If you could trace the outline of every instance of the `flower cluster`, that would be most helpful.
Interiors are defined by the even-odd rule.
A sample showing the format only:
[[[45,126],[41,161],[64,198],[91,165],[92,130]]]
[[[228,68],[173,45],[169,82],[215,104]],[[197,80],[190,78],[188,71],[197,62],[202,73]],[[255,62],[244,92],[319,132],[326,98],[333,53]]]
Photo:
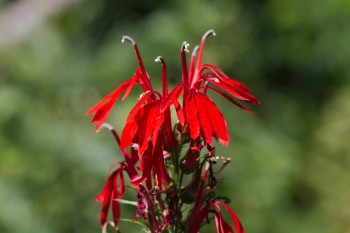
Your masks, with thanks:
[[[139,66],[134,75],[105,97],[85,114],[93,114],[92,122],[96,123],[95,129],[107,128],[112,132],[118,144],[124,160],[112,165],[107,181],[102,191],[95,200],[102,202],[100,222],[104,230],[109,223],[118,230],[118,222],[120,218],[120,203],[130,203],[122,199],[125,192],[125,186],[124,175],[128,176],[130,182],[136,191],[137,207],[135,220],[140,221],[152,232],[185,232],[194,233],[198,232],[202,226],[214,219],[218,233],[231,232],[244,233],[243,228],[237,216],[228,206],[228,198],[216,195],[215,190],[219,182],[219,176],[230,160],[221,156],[217,156],[213,144],[213,138],[217,139],[222,145],[227,145],[229,141],[229,135],[226,121],[223,115],[207,93],[209,89],[245,111],[251,112],[235,99],[251,104],[258,104],[259,100],[251,94],[248,88],[239,81],[231,79],[217,67],[211,64],[202,63],[203,50],[207,38],[216,33],[212,30],[208,30],[203,36],[199,45],[194,48],[188,65],[187,58],[189,44],[184,41],[181,47],[182,75],[181,83],[177,85],[170,91],[168,90],[166,66],[165,60],[160,56],[155,59],[161,63],[162,75],[162,88],[161,92],[154,90],[141,58],[138,48],[134,40],[128,36],[124,36],[122,42],[127,41],[131,43],[135,51]],[[113,107],[119,98],[123,100],[128,97],[135,85],[140,85],[144,91],[127,117],[125,126],[120,136],[109,124],[105,123]],[[227,211],[233,223],[229,224],[223,217],[222,210]],[[113,216],[113,222],[107,221],[110,208]],[[171,111],[176,111],[176,120],[172,119]],[[214,167],[217,163],[221,163],[218,169]]]

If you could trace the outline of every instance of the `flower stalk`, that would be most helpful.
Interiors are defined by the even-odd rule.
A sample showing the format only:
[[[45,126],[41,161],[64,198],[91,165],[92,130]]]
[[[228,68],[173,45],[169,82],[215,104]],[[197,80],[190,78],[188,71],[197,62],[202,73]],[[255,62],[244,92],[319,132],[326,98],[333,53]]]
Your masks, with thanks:
[[[239,81],[230,78],[215,65],[202,63],[205,42],[208,37],[216,33],[212,30],[208,30],[203,36],[199,46],[195,46],[187,65],[187,57],[189,45],[186,41],[182,43],[180,53],[182,69],[181,82],[170,91],[168,87],[166,63],[163,57],[159,56],[154,60],[161,63],[162,92],[154,91],[136,43],[130,36],[123,36],[122,42],[127,41],[131,43],[134,49],[139,66],[134,75],[123,83],[94,106],[86,114],[93,114],[92,122],[96,123],[95,130],[107,129],[112,133],[123,156],[123,161],[112,164],[107,181],[102,191],[96,200],[102,203],[100,222],[103,232],[107,232],[107,225],[111,226],[118,232],[122,231],[118,228],[121,212],[120,204],[129,204],[137,207],[134,221],[138,221],[152,233],[169,232],[175,233],[180,232],[197,233],[205,224],[215,222],[217,233],[231,232],[244,233],[242,225],[235,213],[228,206],[229,198],[216,193],[219,177],[231,160],[222,156],[217,156],[213,144],[214,139],[226,146],[230,140],[226,120],[211,98],[206,93],[212,91],[245,111],[251,111],[235,99],[252,105],[260,103],[258,99],[252,95],[247,87]],[[122,100],[127,98],[135,85],[140,85],[143,91],[135,105],[131,110],[126,120],[125,126],[120,136],[112,126],[106,123],[110,112],[119,98],[123,94]],[[134,201],[122,199],[125,193],[125,180],[126,176],[136,192]],[[223,218],[222,210],[226,211],[232,221],[231,225]],[[171,116],[172,109],[176,114],[175,125]],[[109,221],[108,215],[111,209],[114,221]],[[221,160],[221,166],[216,166]]]

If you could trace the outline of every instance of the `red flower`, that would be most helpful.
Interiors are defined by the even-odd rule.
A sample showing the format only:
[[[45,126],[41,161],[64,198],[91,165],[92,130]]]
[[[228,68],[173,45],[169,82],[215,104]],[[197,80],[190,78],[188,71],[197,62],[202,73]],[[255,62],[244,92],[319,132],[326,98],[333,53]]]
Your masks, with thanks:
[[[126,162],[115,162],[110,168],[111,172],[115,166],[119,164],[119,168],[114,171],[109,175],[105,185],[101,193],[96,197],[96,201],[102,202],[102,206],[100,214],[100,223],[102,227],[107,221],[108,212],[110,207],[112,208],[113,217],[115,226],[117,226],[119,221],[120,213],[120,207],[119,203],[116,199],[120,198],[124,195],[125,191],[123,172],[125,171],[128,175],[130,179],[134,179],[137,175],[136,168],[136,164],[138,160],[138,155],[137,151],[132,148],[130,150],[130,156],[124,149],[120,148],[123,156]],[[104,124],[100,127],[106,128],[111,131],[116,140],[119,145],[120,141],[118,134],[109,124]]]
[[[94,114],[91,123],[96,122],[95,130],[97,129],[106,121],[111,110],[116,102],[124,91],[125,93],[122,99],[123,100],[129,95],[135,84],[140,84],[144,91],[152,90],[152,87],[149,78],[145,69],[137,46],[134,40],[127,36],[123,36],[122,43],[126,40],[130,42],[133,46],[139,63],[140,68],[138,68],[132,78],[125,81],[116,89],[111,93],[106,96],[99,102],[88,111],[85,115]]]
[[[112,204],[112,210],[115,227],[116,225],[117,227],[120,216],[120,209],[119,202],[115,200],[120,198],[124,195],[125,191],[124,181],[123,176],[123,170],[125,170],[125,165],[121,163],[117,163],[121,165],[120,167],[109,176],[105,185],[101,193],[96,197],[96,201],[101,202],[102,202],[102,205],[100,217],[100,222],[101,226],[103,226],[107,220],[107,217],[110,205]]]
[[[214,136],[222,145],[227,145],[229,141],[228,131],[225,118],[215,104],[207,95],[207,91],[211,90],[218,94],[243,110],[251,111],[235,100],[235,98],[250,104],[259,104],[257,98],[252,95],[247,87],[238,81],[231,79],[218,68],[211,64],[203,64],[202,60],[204,45],[207,37],[215,34],[213,30],[209,30],[202,38],[200,46],[196,46],[192,54],[189,66],[187,67],[186,56],[188,44],[184,42],[181,49],[182,71],[182,81],[169,93],[167,85],[166,65],[162,56],[155,59],[162,64],[162,91],[158,92],[153,89],[136,44],[132,38],[124,35],[123,40],[127,40],[133,45],[139,65],[133,77],[125,81],[111,93],[106,96],[85,114],[93,114],[92,122],[96,123],[95,129],[108,128],[113,134],[124,158],[124,162],[118,162],[112,165],[110,174],[102,191],[95,200],[102,202],[100,217],[100,224],[106,227],[108,211],[112,210],[115,228],[120,218],[120,199],[125,194],[124,173],[128,175],[132,185],[138,187],[136,220],[142,216],[152,232],[160,232],[170,227],[176,231],[182,231],[198,233],[205,219],[209,221],[208,215],[213,215],[218,233],[230,232],[235,233],[245,233],[237,216],[226,204],[225,197],[217,196],[214,191],[219,183],[219,175],[230,160],[220,156],[215,156],[215,149],[212,145]],[[130,94],[136,83],[142,87],[143,92],[128,116],[120,139],[115,130],[105,122],[118,99],[123,94],[122,101]],[[173,128],[170,109],[173,105],[179,122]],[[182,215],[182,207],[184,203],[193,205],[185,219]],[[222,208],[227,211],[234,224],[230,224],[223,219]],[[213,168],[218,159],[223,161],[221,168],[217,170]],[[182,93],[183,106],[181,107],[178,99]],[[193,177],[188,182],[184,175]],[[126,147],[131,148],[128,154]],[[208,150],[203,153],[203,147]],[[186,147],[187,153],[182,152]],[[117,164],[118,168],[114,169]]]
[[[164,156],[160,141],[154,146],[150,145],[145,152],[139,155],[140,167],[141,175],[135,177],[130,180],[133,185],[138,185],[145,180],[149,183],[148,188],[152,187],[151,183],[152,181],[151,171],[153,171],[153,176],[155,180],[155,185],[158,187],[162,187],[164,182],[167,185],[171,184],[164,164]]]
[[[213,214],[215,220],[217,233],[244,233],[244,229],[237,216],[227,205],[221,202],[214,202],[208,204],[204,207],[201,210],[198,214],[195,221],[189,226],[189,231],[187,232],[195,233],[199,232],[201,225],[207,216],[209,214]],[[234,224],[236,230],[233,229],[224,219],[222,215],[220,207],[223,207],[228,213],[230,217]]]
[[[212,184],[211,180],[216,180],[212,173],[211,166],[213,165],[207,162],[206,166],[202,175],[197,194],[195,204],[193,208],[190,216],[188,220],[189,224],[188,232],[195,233],[199,232],[200,229],[203,222],[206,218],[208,214],[213,214],[215,221],[216,225],[217,233],[233,233],[235,232],[231,226],[224,220],[221,212],[220,207],[223,207],[228,213],[230,217],[233,222],[236,229],[236,233],[244,233],[243,227],[235,213],[225,204],[221,202],[215,200],[207,204],[201,208],[203,203],[208,197],[208,191],[216,184]],[[205,186],[207,179],[209,179],[207,186]],[[220,172],[217,172],[216,175],[220,175]],[[223,167],[227,165],[224,163]],[[200,166],[200,171],[202,168]]]
[[[202,64],[203,51],[206,38],[211,35],[215,35],[214,30],[209,30],[203,35],[200,45],[195,48],[190,61],[189,69],[187,72],[186,59],[186,53],[188,44],[184,42],[181,50],[182,64],[182,85],[184,89],[183,97],[184,101],[183,105],[185,114],[186,122],[189,126],[189,132],[192,139],[194,140],[201,136],[210,146],[212,143],[212,138],[213,136],[219,140],[223,145],[227,145],[229,139],[227,127],[225,119],[216,106],[206,94],[208,88],[227,99],[232,103],[246,111],[250,112],[250,110],[234,100],[232,97],[237,98],[251,104],[257,104],[259,103],[258,99],[250,94],[249,89],[243,84],[238,81],[231,79],[218,68],[211,64]]]

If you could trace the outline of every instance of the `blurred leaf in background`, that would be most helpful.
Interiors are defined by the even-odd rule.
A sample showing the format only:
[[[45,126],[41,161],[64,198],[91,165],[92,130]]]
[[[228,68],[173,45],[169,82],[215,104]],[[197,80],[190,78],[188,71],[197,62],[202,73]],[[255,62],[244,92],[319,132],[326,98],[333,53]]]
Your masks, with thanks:
[[[160,66],[153,61],[160,54],[166,59],[172,86],[181,79],[179,50],[182,42],[186,40],[194,47],[206,30],[214,28],[218,36],[207,41],[204,60],[219,66],[231,77],[243,81],[263,103],[253,109],[257,114],[250,115],[240,111],[221,99],[216,99],[227,119],[232,134],[229,148],[217,147],[219,153],[233,158],[221,191],[232,199],[231,206],[241,218],[247,232],[279,232],[321,233],[350,232],[350,157],[349,139],[350,73],[350,31],[347,26],[350,21],[350,2],[346,0],[325,1],[243,0],[224,0],[216,2],[195,0],[141,1],[27,0],[9,1],[1,0],[0,11],[0,233],[18,233],[100,232],[98,220],[100,204],[93,200],[104,184],[109,165],[122,158],[112,137],[106,132],[96,135],[84,113],[103,96],[135,72],[137,63],[130,45],[119,43],[123,34],[131,35],[137,42],[153,83],[160,79]],[[120,132],[132,104],[137,98],[136,91],[133,97],[118,105],[108,121]],[[121,232],[140,232],[140,226],[130,223],[122,223]],[[133,219],[135,211],[134,207],[123,206],[122,217]],[[129,198],[133,199],[134,192],[129,189]]]

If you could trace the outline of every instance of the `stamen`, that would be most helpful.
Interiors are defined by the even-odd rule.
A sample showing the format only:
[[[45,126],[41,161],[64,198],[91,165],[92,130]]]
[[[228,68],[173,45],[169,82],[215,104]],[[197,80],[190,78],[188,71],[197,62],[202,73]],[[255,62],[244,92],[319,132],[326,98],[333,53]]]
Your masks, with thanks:
[[[193,50],[192,55],[192,57],[196,57],[198,53],[199,47],[199,45],[196,45]]]
[[[191,57],[189,69],[189,84],[193,83],[192,82],[195,66],[195,59],[197,55],[199,50],[199,46],[197,45],[196,45],[193,50]]]
[[[203,51],[206,39],[210,36],[214,36],[216,35],[215,31],[211,29],[212,30],[208,30],[203,36],[201,40],[200,46],[197,58],[196,63],[194,70],[194,73],[192,78],[190,87],[192,88],[196,83],[200,77],[199,78],[201,70],[202,69],[200,69],[202,61]]]
[[[138,202],[132,201],[121,199],[114,199],[114,201],[116,201],[120,203],[121,204],[127,204],[132,205],[137,207],[138,206],[137,203]]]
[[[106,221],[102,227],[102,233],[108,233],[107,229],[108,225],[112,226],[115,231],[115,232],[120,233],[118,226],[115,226],[114,222],[110,221],[107,221],[107,223]]]
[[[126,36],[126,35],[122,37],[122,43],[125,41],[127,41],[131,43],[134,48],[139,65],[142,75],[142,80],[144,84],[142,87],[145,90],[143,91],[149,90],[153,90],[152,86],[150,82],[150,80],[145,68],[139,51],[136,43],[130,36]]]
[[[118,134],[112,125],[111,125],[107,123],[103,123],[96,131],[96,133],[99,133],[103,130],[101,129],[106,129],[110,131],[113,135],[115,139],[118,144],[118,146],[120,150],[127,162],[128,162],[128,155],[125,149],[120,147],[120,142],[121,144],[120,138]]]
[[[140,146],[136,143],[132,143],[131,146],[134,150],[138,151],[139,147]]]
[[[120,42],[124,43],[125,41],[125,40],[129,42],[134,46],[135,46],[136,42],[129,36],[125,35],[122,37],[122,41]]]
[[[163,57],[162,56],[158,56],[155,60],[155,62],[161,62],[163,66],[164,64],[165,66],[165,61]]]
[[[188,74],[187,66],[186,53],[189,53],[188,46],[189,48],[189,42],[188,44],[185,40],[182,44],[181,48],[181,52],[182,70],[182,83],[185,85],[186,89],[187,89],[189,85]]]
[[[206,39],[210,36],[216,36],[216,34],[214,30],[212,29],[209,30],[204,34],[202,38]]]
[[[140,94],[139,98],[137,99],[140,99],[144,96],[150,92],[150,90],[148,90]]]
[[[167,98],[168,94],[168,90],[167,75],[166,64],[164,58],[162,56],[158,56],[155,60],[157,62],[161,62],[162,66],[162,94],[164,98]]]
[[[182,44],[181,49],[181,51],[186,51],[184,52],[189,53],[188,47],[191,45],[186,41],[185,40]]]
[[[99,128],[94,131],[97,133],[101,133],[102,129],[106,129],[110,131],[113,131],[114,129],[111,125],[107,123],[103,123]]]
[[[220,80],[218,78],[214,77],[210,77],[209,79],[208,77],[208,80],[213,81],[217,83],[220,83]]]
[[[230,158],[226,158],[219,156],[217,158],[223,159],[223,162],[221,166],[217,172],[216,171],[215,177],[218,178],[224,169],[231,161],[231,160]]]

